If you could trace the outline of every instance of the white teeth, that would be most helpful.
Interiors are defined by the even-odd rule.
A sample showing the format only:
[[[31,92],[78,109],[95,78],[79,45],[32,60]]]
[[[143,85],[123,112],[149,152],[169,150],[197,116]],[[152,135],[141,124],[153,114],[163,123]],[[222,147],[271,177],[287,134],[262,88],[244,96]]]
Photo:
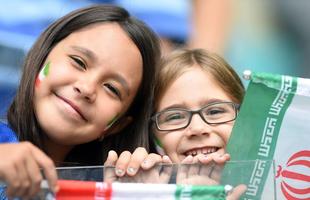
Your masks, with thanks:
[[[203,150],[202,148],[202,153],[205,154],[209,153],[208,152],[208,151],[205,147]]]
[[[197,149],[197,154],[201,154],[201,149]]]
[[[195,156],[199,154],[208,154],[216,152],[218,148],[216,147],[206,147],[204,148],[196,149],[185,152],[186,157],[187,156],[190,155]]]

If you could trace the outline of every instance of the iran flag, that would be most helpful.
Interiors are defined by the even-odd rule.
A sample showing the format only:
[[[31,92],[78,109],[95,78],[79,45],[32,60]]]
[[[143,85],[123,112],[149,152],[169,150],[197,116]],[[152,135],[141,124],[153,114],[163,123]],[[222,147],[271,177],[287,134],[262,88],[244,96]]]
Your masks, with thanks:
[[[277,199],[300,200],[310,200],[310,79],[306,79],[288,76],[260,73],[252,73],[250,76],[250,81],[238,118],[236,122],[228,145],[227,150],[231,155],[231,160],[239,161],[244,160],[252,160],[256,163],[248,172],[246,181],[247,189],[246,193],[243,195],[243,199]],[[240,182],[231,178],[226,177],[224,182],[239,184]],[[231,171],[228,164],[224,171]],[[274,167],[270,164],[269,160],[274,160]],[[235,173],[239,173],[236,169]]]

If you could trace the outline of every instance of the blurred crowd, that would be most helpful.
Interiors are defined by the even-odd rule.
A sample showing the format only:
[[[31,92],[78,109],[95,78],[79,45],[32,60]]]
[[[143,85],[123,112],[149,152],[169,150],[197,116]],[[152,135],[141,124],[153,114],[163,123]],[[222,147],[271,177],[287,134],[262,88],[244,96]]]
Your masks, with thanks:
[[[20,68],[24,56],[35,39],[46,26],[56,19],[74,9],[96,3],[106,3],[115,4],[125,7],[131,14],[144,21],[161,37],[163,51],[165,55],[174,49],[182,47],[195,48],[204,48],[222,55],[236,70],[240,76],[245,69],[249,69],[253,71],[275,73],[310,78],[310,70],[308,66],[310,62],[310,26],[310,15],[308,11],[310,7],[310,1],[304,0],[295,1],[287,0],[165,0],[148,1],[140,0],[46,0],[12,0],[8,1],[0,0],[1,4],[0,9],[0,115],[4,113],[6,108],[15,92],[21,72]]]

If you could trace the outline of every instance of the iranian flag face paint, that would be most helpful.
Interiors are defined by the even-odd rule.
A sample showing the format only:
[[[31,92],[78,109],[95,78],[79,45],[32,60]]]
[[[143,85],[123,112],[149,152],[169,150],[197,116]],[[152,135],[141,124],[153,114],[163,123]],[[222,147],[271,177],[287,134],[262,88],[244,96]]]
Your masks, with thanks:
[[[107,130],[117,121],[119,114],[116,115],[116,116],[109,121],[106,128],[105,127],[105,132]]]
[[[37,77],[35,84],[36,87],[40,87],[39,86],[45,77],[49,74],[50,62],[48,62],[41,70]]]
[[[165,152],[162,144],[160,140],[156,137],[155,138],[156,149],[160,155],[165,155]]]

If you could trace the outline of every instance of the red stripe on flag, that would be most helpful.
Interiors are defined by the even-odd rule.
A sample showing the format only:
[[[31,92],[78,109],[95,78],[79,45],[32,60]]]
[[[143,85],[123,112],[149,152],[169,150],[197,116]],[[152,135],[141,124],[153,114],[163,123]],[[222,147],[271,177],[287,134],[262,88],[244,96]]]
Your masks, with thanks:
[[[285,170],[281,172],[283,178],[284,177],[294,179],[299,180],[307,182],[310,182],[310,176],[305,175],[293,172],[286,170]]]
[[[84,181],[64,180],[59,180],[58,182],[59,190],[56,194],[56,200],[69,200],[78,199],[93,200],[95,196],[96,184],[96,182]]]
[[[287,166],[301,165],[303,165],[310,168],[310,161],[306,160],[299,160],[292,162]]]
[[[295,188],[289,185],[285,182],[283,180],[283,183],[288,190],[296,194],[310,194],[310,186],[309,188],[305,188],[301,189]]]
[[[302,151],[300,151],[292,155],[288,161],[287,160],[287,165],[289,165],[292,160],[298,157],[310,157],[310,151],[306,150]]]
[[[288,193],[283,185],[283,183],[281,183],[281,189],[283,193],[283,194],[286,198],[288,200],[304,200],[306,199],[302,199],[295,197],[294,197]]]
[[[95,195],[96,199],[98,199],[111,200],[112,194],[112,184],[110,183],[100,182],[96,182],[96,188]]]
[[[107,188],[105,190],[105,200],[111,200],[112,194],[112,184],[110,183],[105,183],[107,184]]]

